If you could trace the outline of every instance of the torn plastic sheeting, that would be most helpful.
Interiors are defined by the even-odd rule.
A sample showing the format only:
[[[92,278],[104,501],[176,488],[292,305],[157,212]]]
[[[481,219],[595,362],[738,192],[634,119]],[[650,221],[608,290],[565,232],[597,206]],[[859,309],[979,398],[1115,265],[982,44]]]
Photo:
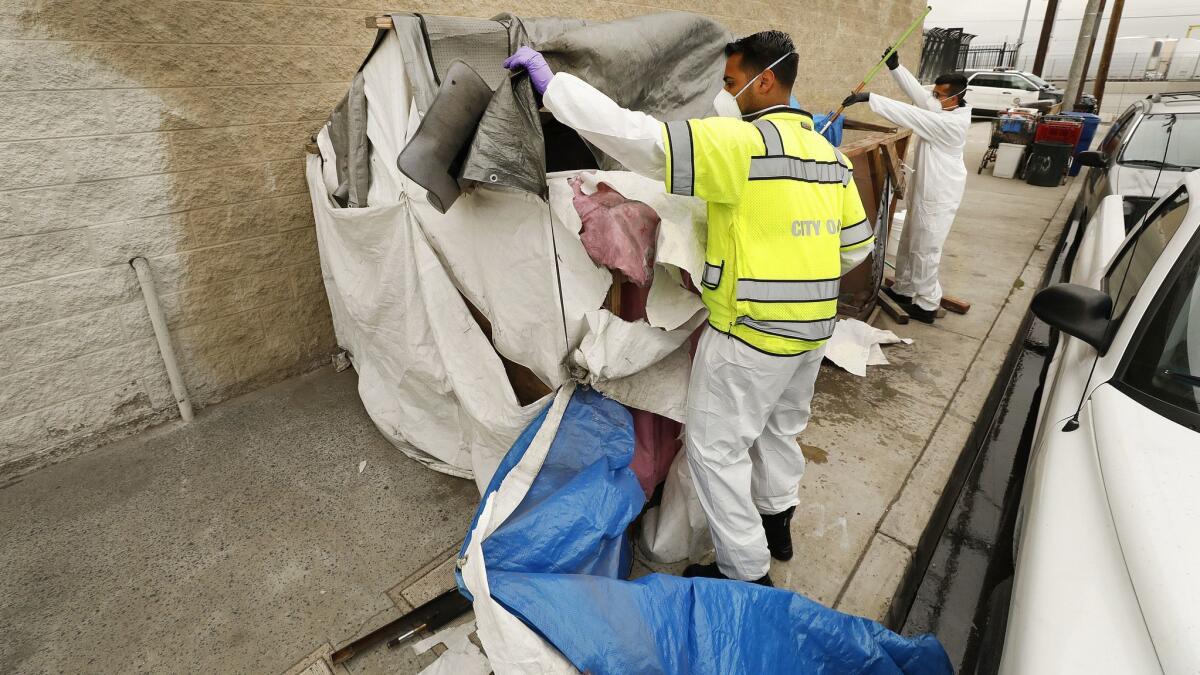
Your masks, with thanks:
[[[595,673],[686,673],[841,672],[949,674],[952,670],[944,651],[934,637],[903,638],[872,621],[834,611],[791,592],[746,583],[652,575],[634,582],[618,580],[627,570],[625,531],[645,502],[627,463],[633,447],[628,414],[619,406],[588,389],[567,387],[557,392],[554,403],[526,429],[503,460],[472,523],[461,553],[460,587],[474,599],[480,637],[497,673],[567,672],[562,656],[577,670]]]
[[[424,639],[413,645],[414,653],[423,654],[438,644],[442,644],[447,648],[435,661],[421,671],[417,675],[488,675],[492,670],[488,660],[470,639],[470,635],[476,631],[475,621],[468,622],[442,630],[430,637]]]
[[[700,313],[681,327],[671,331],[654,328],[644,321],[628,322],[620,319],[607,310],[601,309],[585,314],[589,329],[572,358],[573,362],[586,370],[589,384],[628,377],[646,369],[679,348],[706,319],[706,315]]]
[[[386,437],[411,457],[441,471],[466,477],[481,472],[485,480],[511,443],[544,404],[520,407],[494,348],[476,324],[410,210],[403,203],[363,209],[335,209],[325,195],[319,158],[309,157],[308,174],[323,273],[338,342],[351,353],[359,378],[359,394],[369,415]]]
[[[591,194],[585,194],[582,189],[582,178],[578,176],[567,181],[574,193],[572,201],[582,223],[580,237],[584,247],[593,261],[608,268],[621,271],[631,281],[639,286],[649,286],[653,275],[657,234],[660,219],[657,213],[645,203],[627,198],[609,184],[601,182]]]
[[[889,363],[880,346],[886,344],[913,344],[913,339],[899,337],[890,330],[879,329],[856,319],[841,319],[836,323],[833,335],[827,343],[825,357],[852,374],[862,377],[866,376],[867,365],[885,365]]]

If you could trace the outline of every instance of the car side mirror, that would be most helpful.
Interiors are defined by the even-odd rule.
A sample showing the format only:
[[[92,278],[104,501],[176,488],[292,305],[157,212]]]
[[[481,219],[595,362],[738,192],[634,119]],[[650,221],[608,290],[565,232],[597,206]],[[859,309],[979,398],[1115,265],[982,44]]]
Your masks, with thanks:
[[[1097,349],[1102,355],[1108,346],[1113,300],[1107,294],[1092,288],[1072,283],[1060,283],[1048,287],[1035,294],[1031,304],[1031,310],[1034,315],[1052,327],[1081,340]]]
[[[1102,168],[1107,165],[1107,157],[1104,152],[1096,151],[1085,151],[1080,153],[1076,156],[1075,161],[1082,166],[1097,167]]]

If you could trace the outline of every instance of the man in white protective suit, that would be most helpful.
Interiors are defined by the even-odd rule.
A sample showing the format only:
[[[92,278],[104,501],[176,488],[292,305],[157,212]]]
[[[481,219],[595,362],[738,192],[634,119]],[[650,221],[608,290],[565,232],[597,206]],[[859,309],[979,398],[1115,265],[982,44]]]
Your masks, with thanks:
[[[805,462],[796,438],[808,424],[817,373],[836,320],[840,276],[863,261],[874,248],[874,227],[865,214],[849,161],[814,130],[812,116],[788,104],[800,59],[788,34],[767,30],[727,45],[723,88],[713,106],[720,116],[663,123],[646,114],[624,109],[599,90],[569,73],[553,73],[540,53],[524,46],[504,63],[507,68],[528,70],[533,86],[555,118],[631,170],[662,182],[668,192],[705,199],[708,217],[704,272],[696,281],[710,314],[692,366],[685,426],[685,449],[699,500],[708,519],[716,553],[716,563],[689,565],[683,576],[736,579],[771,585],[769,560],[792,558],[790,522],[799,499],[799,485]]]
[[[967,173],[963,155],[972,114],[965,100],[966,78],[960,73],[944,74],[937,79],[932,92],[925,90],[911,73],[900,64],[898,54],[892,54],[886,62],[896,82],[914,102],[910,105],[870,92],[854,93],[842,103],[847,106],[867,101],[872,111],[899,126],[910,128],[917,137],[913,154],[915,167],[908,185],[907,212],[896,258],[895,284],[884,291],[914,318],[925,323],[933,323],[942,298],[938,272],[942,251],[964,191]]]

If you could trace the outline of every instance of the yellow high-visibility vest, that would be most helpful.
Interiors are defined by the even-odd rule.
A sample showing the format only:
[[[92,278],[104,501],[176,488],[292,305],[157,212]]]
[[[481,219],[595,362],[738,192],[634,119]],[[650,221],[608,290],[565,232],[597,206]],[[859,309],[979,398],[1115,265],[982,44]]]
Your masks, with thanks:
[[[786,108],[765,114],[753,122],[720,117],[665,123],[663,131],[666,149],[666,187],[670,193],[700,197],[709,204],[705,268],[700,283],[711,326],[767,354],[793,356],[819,347],[832,335],[836,317],[841,266],[840,252],[873,245],[874,235],[853,180],[851,162],[814,130],[810,115]]]

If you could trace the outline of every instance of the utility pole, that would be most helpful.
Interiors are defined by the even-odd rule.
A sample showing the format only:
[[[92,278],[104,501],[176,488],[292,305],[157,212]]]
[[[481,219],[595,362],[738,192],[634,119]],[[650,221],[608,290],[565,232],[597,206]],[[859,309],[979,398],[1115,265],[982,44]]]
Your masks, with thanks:
[[[1097,112],[1099,112],[1103,97],[1111,63],[1111,59],[1118,33],[1124,5],[1124,0],[1115,0],[1110,19],[1108,30],[1094,87],[1094,93],[1097,103]]]
[[[1096,27],[1101,0],[1089,0],[1084,14],[1072,61],[1063,102],[1063,110],[1073,110],[1082,89],[1084,76],[1083,69]]]
[[[1035,60],[1032,71],[1036,75],[1041,76],[1043,72],[1048,46],[1052,32],[1058,6],[1058,0],[1049,0],[1047,6],[1039,39]]]
[[[1080,82],[1080,93],[1082,93],[1086,86],[1090,64],[1099,32],[1099,23],[1102,19],[1107,0],[1100,0],[1099,7],[1097,14],[1097,21],[1096,26],[1091,35],[1086,57],[1083,68],[1083,76]]]
[[[1021,26],[1017,42],[1017,52],[1018,55],[1023,44],[1028,18],[1031,6],[1032,0],[1027,0],[1024,12]]]

